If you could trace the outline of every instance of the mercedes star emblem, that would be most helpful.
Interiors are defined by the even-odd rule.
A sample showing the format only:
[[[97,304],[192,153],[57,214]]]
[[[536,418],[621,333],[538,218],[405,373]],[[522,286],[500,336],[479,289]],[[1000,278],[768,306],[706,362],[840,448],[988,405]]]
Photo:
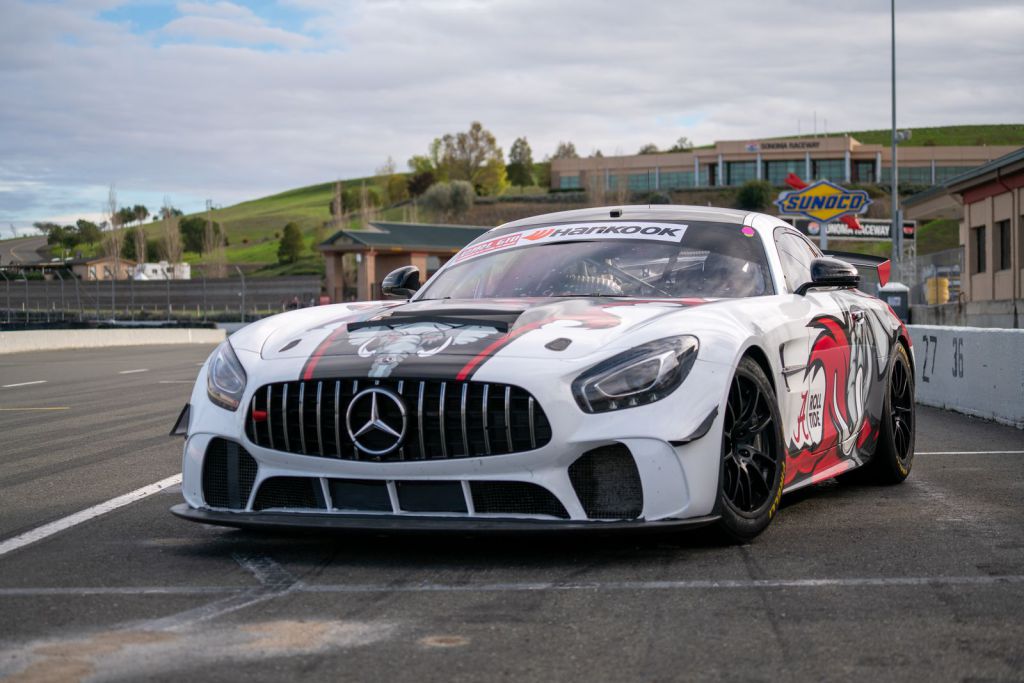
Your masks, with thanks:
[[[370,387],[356,394],[349,404],[346,414],[346,427],[353,444],[362,451],[372,455],[384,455],[393,451],[400,445],[405,435],[407,427],[406,411],[402,399],[392,391],[379,387]],[[382,416],[381,400],[391,402],[397,409],[400,425],[389,424]],[[369,416],[364,423],[358,426],[353,424],[353,416],[366,415],[365,402],[369,402]],[[376,449],[360,441],[360,436],[367,442],[373,436]],[[387,416],[392,422],[396,421],[395,410],[387,411]],[[381,449],[380,445],[389,443]]]

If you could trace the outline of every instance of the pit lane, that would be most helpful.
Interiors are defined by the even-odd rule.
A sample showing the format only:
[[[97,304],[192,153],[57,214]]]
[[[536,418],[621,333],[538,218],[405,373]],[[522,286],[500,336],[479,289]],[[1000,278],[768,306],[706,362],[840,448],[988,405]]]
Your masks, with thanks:
[[[181,496],[173,486],[0,556],[0,675],[16,680],[138,679],[271,680],[300,677],[350,680],[611,679],[802,679],[1021,680],[1024,672],[1024,431],[919,406],[917,456],[910,480],[894,489],[828,482],[784,498],[784,508],[768,532],[748,547],[723,546],[699,534],[487,538],[478,536],[420,537],[330,534],[267,535],[185,523],[166,512]],[[179,473],[181,442],[165,436],[209,347],[181,346],[16,354],[0,361],[0,542]]]

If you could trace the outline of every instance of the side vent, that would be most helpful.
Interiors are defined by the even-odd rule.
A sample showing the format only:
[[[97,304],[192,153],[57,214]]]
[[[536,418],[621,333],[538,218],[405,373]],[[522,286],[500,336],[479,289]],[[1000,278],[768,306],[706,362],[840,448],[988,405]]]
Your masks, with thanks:
[[[256,478],[258,467],[254,458],[242,447],[237,443],[219,438],[210,441],[205,454],[202,472],[202,486],[204,499],[207,505],[211,507],[240,510],[245,508]]]
[[[643,494],[638,470],[629,449],[621,443],[598,448],[587,452],[575,461],[569,468],[569,478],[589,519],[620,520],[637,519],[643,510]]]

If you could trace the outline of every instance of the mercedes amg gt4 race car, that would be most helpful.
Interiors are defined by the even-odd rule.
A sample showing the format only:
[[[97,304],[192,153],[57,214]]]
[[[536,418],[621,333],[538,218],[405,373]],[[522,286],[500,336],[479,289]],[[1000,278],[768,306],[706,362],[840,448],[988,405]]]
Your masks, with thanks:
[[[386,300],[323,306],[288,312],[253,323],[232,335],[206,361],[176,431],[184,434],[183,503],[171,511],[191,521],[237,526],[391,529],[538,529],[694,526],[712,524],[734,539],[748,540],[769,526],[784,493],[857,469],[884,483],[900,483],[910,472],[914,450],[914,379],[911,340],[903,324],[860,277],[887,279],[887,265],[852,256],[858,265],[825,255],[793,227],[770,215],[712,208],[628,206],[548,214],[499,226],[467,245],[420,286],[418,271],[409,265],[394,272],[381,284]]]

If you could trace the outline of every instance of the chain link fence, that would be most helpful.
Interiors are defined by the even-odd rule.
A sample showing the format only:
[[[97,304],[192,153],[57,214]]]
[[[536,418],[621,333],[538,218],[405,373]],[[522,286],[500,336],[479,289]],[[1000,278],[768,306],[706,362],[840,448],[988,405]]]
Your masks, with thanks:
[[[933,305],[958,302],[961,292],[961,275],[963,267],[963,248],[959,247],[924,255],[918,255],[915,260],[915,274],[914,281],[905,283],[910,287],[910,305]]]
[[[319,276],[296,276],[261,279],[245,278],[207,279],[147,281],[123,280],[82,280],[65,270],[54,269],[33,277],[14,268],[0,268],[0,325],[11,327],[59,322],[204,321],[227,322],[254,320],[291,309],[315,305],[321,292],[321,282]]]

